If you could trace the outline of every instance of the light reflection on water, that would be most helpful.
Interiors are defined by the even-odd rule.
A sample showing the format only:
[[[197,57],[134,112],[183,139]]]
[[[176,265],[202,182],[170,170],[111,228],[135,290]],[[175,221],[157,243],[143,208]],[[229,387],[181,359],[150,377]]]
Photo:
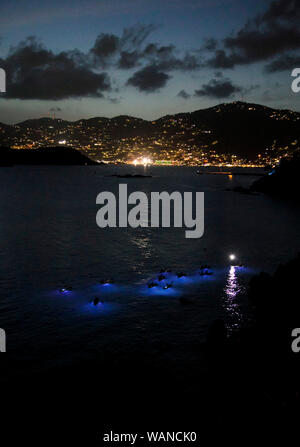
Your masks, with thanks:
[[[241,308],[240,301],[239,299],[244,290],[243,284],[242,286],[237,275],[238,267],[234,266],[231,266],[228,273],[227,280],[224,290],[224,306],[227,314],[228,324],[228,328],[229,332],[239,327],[241,323],[243,318],[243,314]]]
[[[144,258],[150,258],[152,254],[152,252],[151,241],[149,237],[142,237],[141,234],[140,234],[135,237],[133,237],[131,238],[131,242],[137,246],[140,250],[140,256]]]
[[[138,250],[138,255],[136,258],[136,262],[131,264],[131,270],[137,274],[142,277],[146,267],[147,263],[151,262],[151,259],[155,259],[155,255],[153,252],[153,248],[151,239],[146,232],[136,231],[136,235],[130,236],[130,242],[133,247],[135,246]]]

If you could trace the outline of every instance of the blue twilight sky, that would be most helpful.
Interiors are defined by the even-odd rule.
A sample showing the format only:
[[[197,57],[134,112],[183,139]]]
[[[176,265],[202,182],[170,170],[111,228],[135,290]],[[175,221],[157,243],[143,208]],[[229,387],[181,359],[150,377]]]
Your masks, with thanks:
[[[276,107],[300,110],[300,95],[291,91],[291,70],[300,65],[300,31],[298,27],[300,16],[300,0],[71,0],[0,0],[0,67],[5,69],[7,78],[6,93],[0,93],[0,122],[12,123],[51,114],[70,120],[100,116],[110,117],[125,114],[150,119],[179,112],[187,112],[235,100],[244,100]]]

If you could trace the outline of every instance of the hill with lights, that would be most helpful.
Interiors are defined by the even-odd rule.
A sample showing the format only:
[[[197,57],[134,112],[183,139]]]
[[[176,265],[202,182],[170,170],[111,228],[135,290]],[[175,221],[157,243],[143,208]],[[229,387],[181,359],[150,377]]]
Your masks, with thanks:
[[[200,164],[206,161],[216,164],[236,159],[243,160],[261,160],[266,164],[268,160],[291,154],[296,149],[300,147],[300,113],[288,110],[279,110],[260,105],[241,102],[219,104],[214,107],[193,112],[168,115],[153,121],[127,116],[118,116],[112,119],[99,117],[71,122],[59,119],[44,118],[27,120],[15,125],[0,124],[0,144],[15,149],[34,149],[46,146],[56,146],[65,145],[74,147],[91,158],[106,161],[126,161],[146,156],[156,160],[170,160],[177,162]]]

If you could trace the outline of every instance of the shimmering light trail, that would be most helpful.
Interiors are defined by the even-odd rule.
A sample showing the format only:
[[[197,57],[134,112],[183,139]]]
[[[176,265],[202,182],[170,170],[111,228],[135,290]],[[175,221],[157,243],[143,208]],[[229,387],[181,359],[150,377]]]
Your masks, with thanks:
[[[239,294],[242,290],[242,288],[239,283],[236,273],[238,267],[231,266],[228,273],[227,282],[224,290],[225,292],[225,307],[229,317],[230,325],[229,330],[239,326],[242,318],[242,314],[240,308],[240,306],[237,299]]]

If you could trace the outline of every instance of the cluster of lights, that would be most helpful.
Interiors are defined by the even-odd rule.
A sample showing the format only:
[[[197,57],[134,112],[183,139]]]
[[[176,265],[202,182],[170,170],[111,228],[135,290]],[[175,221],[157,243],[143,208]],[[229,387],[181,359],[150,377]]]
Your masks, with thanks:
[[[150,164],[152,164],[152,160],[151,159],[147,157],[142,157],[144,158],[135,159],[133,162],[133,163],[135,166],[138,165],[142,165],[146,166]]]

